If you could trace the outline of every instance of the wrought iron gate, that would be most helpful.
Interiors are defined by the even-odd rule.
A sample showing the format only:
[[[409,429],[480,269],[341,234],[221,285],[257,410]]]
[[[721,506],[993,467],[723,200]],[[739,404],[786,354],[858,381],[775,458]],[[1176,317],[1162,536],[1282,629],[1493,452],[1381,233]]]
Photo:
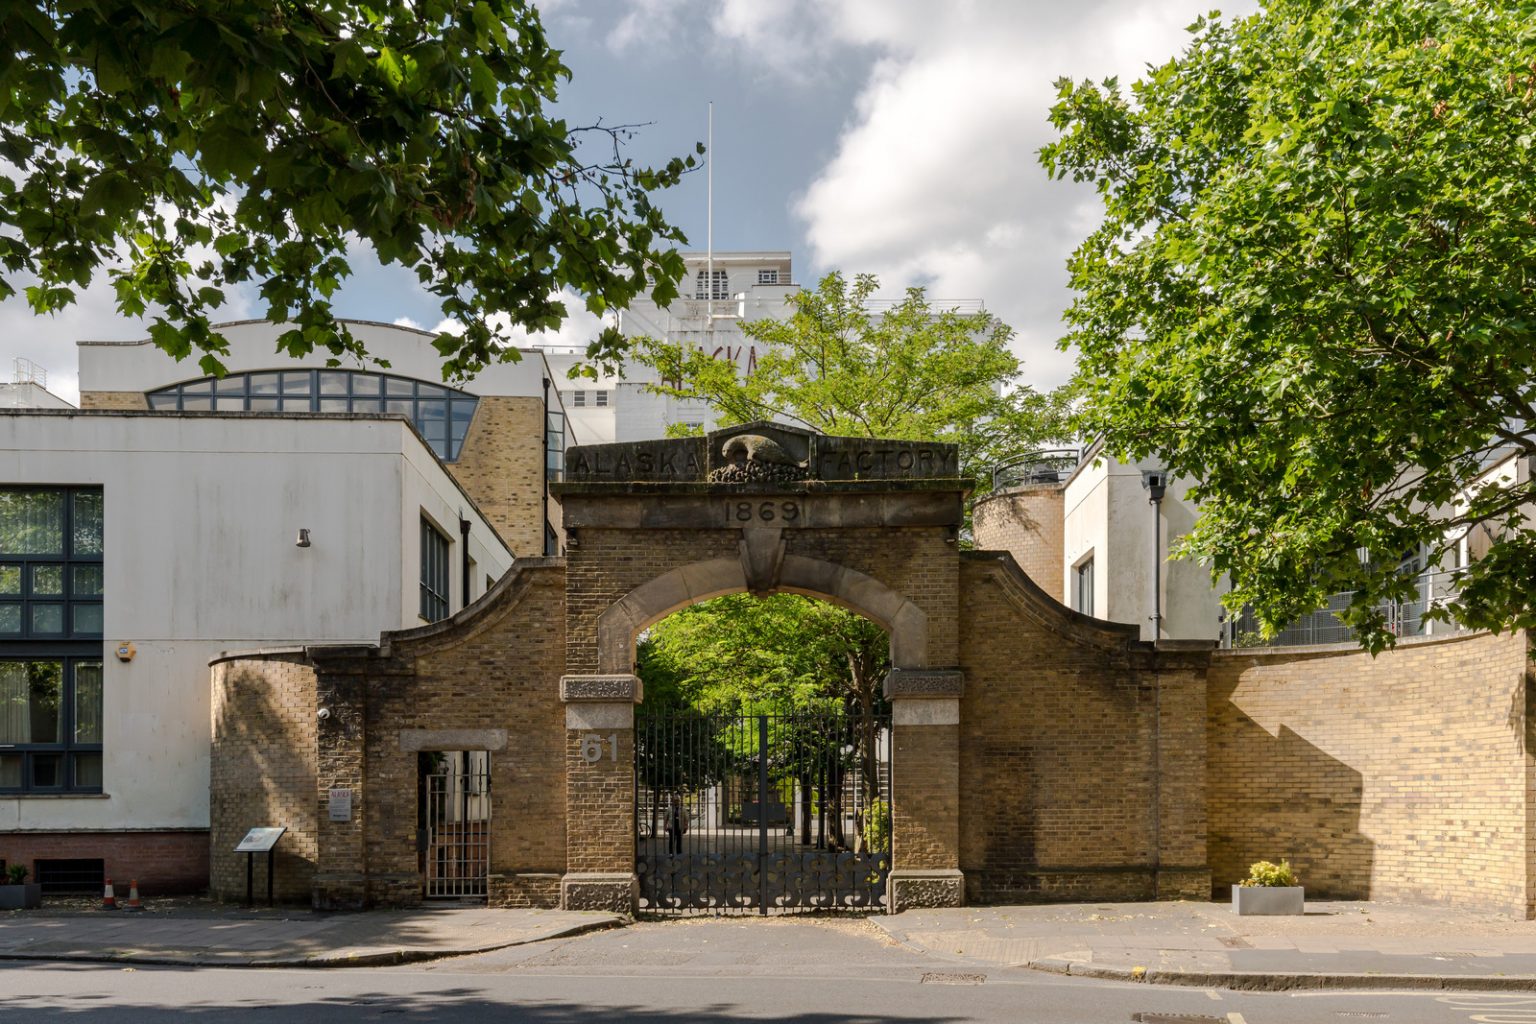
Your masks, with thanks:
[[[643,716],[636,722],[636,861],[642,912],[672,914],[791,913],[818,910],[881,910],[886,904],[885,884],[891,867],[890,717],[813,714],[724,717],[686,713]]]
[[[489,753],[483,750],[423,754],[420,782],[422,868],[426,898],[466,898],[486,896],[491,816]]]

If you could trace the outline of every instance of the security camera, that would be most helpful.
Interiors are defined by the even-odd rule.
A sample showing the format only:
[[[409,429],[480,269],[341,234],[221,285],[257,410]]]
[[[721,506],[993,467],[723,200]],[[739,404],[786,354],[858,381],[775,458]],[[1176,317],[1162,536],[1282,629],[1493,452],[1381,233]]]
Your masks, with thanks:
[[[317,718],[321,721],[327,720],[331,717],[331,713],[330,709],[321,707],[317,712]]]

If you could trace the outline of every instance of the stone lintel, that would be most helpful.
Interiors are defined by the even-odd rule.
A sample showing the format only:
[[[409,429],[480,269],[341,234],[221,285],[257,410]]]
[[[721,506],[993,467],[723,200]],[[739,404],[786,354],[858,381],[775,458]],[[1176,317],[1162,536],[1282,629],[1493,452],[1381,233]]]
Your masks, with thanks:
[[[577,702],[622,702],[639,703],[643,697],[643,686],[638,676],[625,673],[608,673],[589,675],[563,675],[560,680],[560,692],[561,700],[568,703]]]
[[[634,725],[634,703],[627,701],[599,702],[584,702],[567,704],[565,711],[565,721],[567,730],[605,730],[632,729]]]
[[[562,877],[560,887],[562,910],[603,911],[633,916],[638,906],[639,885],[637,876],[632,873],[568,873]]]
[[[960,670],[928,669],[906,669],[896,668],[891,670],[885,678],[883,691],[886,698],[894,700],[908,699],[946,699],[957,700],[963,696],[964,686],[964,673]]]
[[[958,726],[960,722],[960,703],[959,699],[941,698],[932,698],[921,700],[896,700],[892,706],[892,721],[894,726]]]
[[[403,729],[398,732],[401,752],[482,750],[495,752],[505,750],[507,746],[507,731],[503,729],[447,729],[435,730]]]
[[[964,906],[964,876],[960,870],[907,870],[897,869],[892,871],[888,879],[888,903],[893,914],[912,909]]]

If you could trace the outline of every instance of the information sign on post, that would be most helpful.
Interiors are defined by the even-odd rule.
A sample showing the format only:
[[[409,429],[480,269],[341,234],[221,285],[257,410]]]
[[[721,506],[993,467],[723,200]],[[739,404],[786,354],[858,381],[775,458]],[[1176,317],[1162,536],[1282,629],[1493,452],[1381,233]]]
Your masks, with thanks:
[[[278,841],[286,831],[286,827],[254,827],[248,831],[232,852],[247,854],[247,881],[246,906],[253,906],[254,854],[263,852],[267,854],[267,886],[268,906],[273,905],[273,851]]]

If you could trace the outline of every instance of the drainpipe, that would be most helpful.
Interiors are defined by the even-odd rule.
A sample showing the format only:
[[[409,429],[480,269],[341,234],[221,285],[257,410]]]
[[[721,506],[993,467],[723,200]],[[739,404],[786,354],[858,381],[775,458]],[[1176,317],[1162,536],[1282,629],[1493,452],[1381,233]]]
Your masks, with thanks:
[[[461,608],[466,607],[470,604],[471,589],[469,543],[471,528],[471,522],[461,516],[459,523],[461,538],[461,557],[462,597]]]
[[[1153,613],[1150,617],[1154,625],[1154,641],[1160,640],[1162,616],[1161,607],[1161,503],[1166,494],[1167,480],[1167,471],[1162,469],[1142,470],[1142,484],[1149,494],[1149,504],[1153,509],[1153,567],[1154,571],[1153,590]]]
[[[1160,860],[1161,846],[1160,822],[1161,783],[1161,670],[1159,654],[1153,652],[1154,694],[1154,715],[1152,735],[1152,795],[1150,812],[1153,893],[1155,898],[1161,898]],[[1154,609],[1151,618],[1154,625],[1154,646],[1161,640],[1161,503],[1166,494],[1167,470],[1142,470],[1142,482],[1149,495],[1149,504],[1153,509],[1153,525]]]
[[[540,540],[540,551],[547,556],[557,553],[549,550],[549,539],[551,528],[548,518],[549,481],[548,450],[550,425],[549,408],[551,380],[546,376],[542,378],[543,396],[543,441],[542,448],[545,454],[544,465],[541,472],[542,487],[541,494],[541,522],[544,527],[543,534]]]

